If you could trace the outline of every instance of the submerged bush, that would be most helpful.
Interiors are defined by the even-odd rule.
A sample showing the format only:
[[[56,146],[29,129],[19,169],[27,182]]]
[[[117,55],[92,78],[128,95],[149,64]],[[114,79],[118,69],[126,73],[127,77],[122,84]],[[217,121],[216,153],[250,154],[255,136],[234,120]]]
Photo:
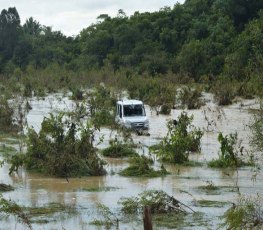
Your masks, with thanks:
[[[124,176],[128,176],[147,177],[153,177],[164,176],[168,174],[168,173],[166,170],[163,165],[162,165],[160,170],[155,170],[149,165],[154,163],[153,162],[153,161],[143,155],[142,156],[138,155],[134,155],[130,160],[130,166],[120,172],[120,175]]]
[[[252,146],[258,151],[259,151],[263,152],[263,108],[261,104],[261,107],[259,111],[258,111],[254,114],[254,118],[253,123],[250,128],[252,132],[251,143]]]
[[[136,151],[132,148],[130,144],[123,143],[117,139],[115,139],[110,141],[110,146],[107,148],[103,150],[102,149],[102,154],[107,157],[116,157],[116,158],[120,157],[124,157],[131,156],[136,154]]]
[[[263,227],[263,211],[262,206],[263,204],[262,199],[259,195],[255,198],[247,197],[241,197],[239,200],[237,205],[235,204],[225,213],[223,217],[224,219],[224,226],[226,226],[228,230],[229,229],[262,229]]]
[[[4,98],[0,97],[0,128],[6,130],[6,129],[10,129],[13,125],[13,116],[14,112],[12,108],[9,106],[8,101]]]
[[[188,161],[189,152],[194,152],[200,150],[200,141],[203,133],[200,129],[195,127],[191,124],[193,120],[193,116],[188,116],[186,112],[182,112],[178,119],[175,125],[174,121],[169,121],[167,125],[168,129],[168,132],[159,145],[151,150],[159,156],[161,160],[167,161],[175,163],[181,164]]]
[[[179,107],[183,109],[187,108],[187,109],[191,110],[192,109],[198,109],[204,104],[201,98],[202,95],[201,90],[193,88],[191,88],[188,86],[189,87],[184,87],[181,89],[179,91],[176,97],[177,104],[179,104]]]
[[[230,167],[239,167],[245,165],[247,165],[253,163],[253,159],[250,155],[250,161],[249,163],[245,163],[238,154],[242,154],[244,147],[242,146],[238,146],[237,140],[237,133],[231,134],[225,136],[224,137],[222,133],[219,133],[218,138],[219,143],[220,141],[220,146],[219,159],[213,160],[207,164],[211,167],[217,167],[221,168]]]
[[[232,104],[232,102],[236,94],[235,84],[230,81],[229,79],[220,77],[217,81],[216,81],[212,87],[212,93],[214,93],[215,99],[217,101],[218,105],[227,105]]]
[[[96,87],[88,96],[88,104],[90,113],[90,117],[91,117],[95,126],[110,126],[114,124],[114,114],[116,103],[116,99],[112,95],[110,90],[105,87],[100,85],[101,86]]]
[[[168,194],[161,190],[149,190],[139,194],[137,197],[123,198],[122,198],[117,202],[121,204],[122,208],[121,207],[122,212],[129,214],[135,214],[142,211],[145,206],[149,206],[151,210],[151,213],[156,214],[161,213],[159,214],[172,213],[184,213],[193,212],[193,210],[176,199],[172,196],[169,196]]]
[[[106,174],[103,168],[104,162],[97,156],[95,147],[93,145],[94,135],[94,131],[89,123],[82,127],[77,125],[72,121],[68,119],[62,113],[56,116],[51,113],[50,118],[45,118],[41,125],[41,129],[39,133],[32,129],[29,129],[28,134],[27,152],[24,159],[23,164],[25,164],[26,168],[30,170],[35,170],[45,174],[63,177],[99,175]]]

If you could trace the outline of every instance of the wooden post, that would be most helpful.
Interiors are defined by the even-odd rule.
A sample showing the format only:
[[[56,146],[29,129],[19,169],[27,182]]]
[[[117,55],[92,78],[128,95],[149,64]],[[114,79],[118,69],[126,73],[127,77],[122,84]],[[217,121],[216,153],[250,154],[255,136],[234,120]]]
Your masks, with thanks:
[[[143,217],[144,226],[144,230],[153,230],[152,226],[152,222],[151,211],[149,206],[145,206],[144,208]]]

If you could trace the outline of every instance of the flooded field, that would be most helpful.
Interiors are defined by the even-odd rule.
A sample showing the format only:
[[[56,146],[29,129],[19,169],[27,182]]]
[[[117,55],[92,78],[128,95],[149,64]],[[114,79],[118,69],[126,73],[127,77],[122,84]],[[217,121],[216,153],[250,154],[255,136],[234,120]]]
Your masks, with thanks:
[[[197,213],[187,215],[183,218],[174,222],[173,225],[168,225],[174,220],[168,219],[166,226],[160,226],[154,220],[154,229],[214,229],[221,228],[222,219],[220,218],[229,207],[238,200],[238,192],[236,186],[236,171],[232,169],[212,169],[207,166],[207,162],[218,157],[219,145],[217,138],[219,132],[226,134],[237,132],[238,136],[246,150],[250,152],[249,141],[250,132],[248,126],[251,121],[250,109],[258,106],[255,100],[241,101],[227,107],[217,107],[212,101],[211,95],[206,95],[208,100],[205,106],[198,110],[186,111],[194,116],[194,125],[201,128],[204,132],[201,143],[201,154],[190,154],[190,159],[202,163],[202,166],[190,167],[168,164],[164,165],[170,174],[164,177],[154,178],[121,177],[118,172],[128,165],[128,160],[104,158],[108,163],[106,167],[107,172],[106,176],[74,178],[68,179],[47,177],[21,170],[16,174],[8,176],[9,165],[5,164],[0,169],[0,183],[10,184],[14,187],[14,191],[3,193],[3,197],[14,201],[21,206],[36,207],[54,203],[62,204],[68,207],[74,207],[75,212],[58,212],[53,215],[39,215],[32,223],[32,229],[104,229],[106,228],[90,224],[96,219],[103,219],[97,209],[98,203],[109,207],[115,218],[120,220],[118,229],[143,229],[142,216],[125,217],[120,211],[119,201],[121,197],[128,197],[135,196],[144,191],[151,189],[161,189],[193,209]],[[29,102],[32,108],[27,116],[28,125],[39,131],[43,118],[53,111],[64,110],[71,111],[74,107],[74,102],[59,94],[50,96],[40,100],[33,99]],[[170,116],[157,115],[146,106],[146,112],[150,121],[150,136],[133,136],[135,143],[140,143],[141,147],[138,151],[148,154],[148,147],[159,142],[165,135],[167,131],[166,124],[169,119],[176,119],[183,110],[173,110]],[[238,186],[242,195],[255,195],[263,191],[263,171],[256,172],[253,167],[241,167],[238,173]],[[0,216],[0,229],[28,229],[11,216],[4,218]],[[96,132],[96,141],[104,134],[104,141],[98,145],[99,149],[105,148],[108,144],[109,139],[113,136],[112,131],[103,127],[100,132]],[[203,188],[210,183],[212,183],[219,188],[214,191],[208,191]],[[117,229],[114,225],[111,229]]]

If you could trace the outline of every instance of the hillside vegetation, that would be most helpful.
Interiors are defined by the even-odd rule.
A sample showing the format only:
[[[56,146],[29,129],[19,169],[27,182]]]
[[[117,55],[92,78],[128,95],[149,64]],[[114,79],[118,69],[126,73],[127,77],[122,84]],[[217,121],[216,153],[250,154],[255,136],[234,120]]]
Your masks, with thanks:
[[[18,79],[22,76],[33,76],[36,81],[41,81],[48,76],[56,77],[61,85],[69,83],[71,74],[84,79],[89,71],[98,71],[103,69],[114,74],[122,71],[128,77],[135,75],[158,76],[168,75],[178,82],[205,82],[225,78],[246,82],[251,82],[258,86],[262,83],[261,75],[263,64],[263,1],[253,0],[186,0],[184,4],[176,3],[173,8],[167,7],[161,8],[158,12],[150,13],[137,11],[129,17],[120,9],[116,17],[110,17],[105,14],[99,14],[97,23],[85,28],[75,37],[67,37],[59,31],[53,31],[51,27],[42,25],[31,17],[26,20],[25,24],[21,25],[19,14],[15,8],[3,9],[0,16],[0,72],[3,78],[13,76]]]

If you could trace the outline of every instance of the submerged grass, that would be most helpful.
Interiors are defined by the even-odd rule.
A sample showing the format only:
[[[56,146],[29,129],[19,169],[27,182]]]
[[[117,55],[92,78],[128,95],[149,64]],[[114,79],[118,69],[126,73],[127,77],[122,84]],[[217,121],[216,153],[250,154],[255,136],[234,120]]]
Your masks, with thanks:
[[[103,192],[114,191],[119,189],[121,188],[117,187],[106,186],[104,187],[96,187],[84,188],[81,190],[88,192]]]
[[[200,212],[196,212],[196,213],[186,215],[182,214],[176,214],[178,215],[170,214],[159,214],[153,215],[153,226],[157,229],[161,229],[165,228],[170,229],[180,229],[185,228],[202,226],[202,227],[206,226],[208,230],[210,222],[204,218],[204,214]]]
[[[75,207],[58,203],[47,203],[49,204],[39,207],[24,207],[25,212],[27,215],[31,223],[36,223],[43,224],[58,220],[57,219],[57,215],[55,214],[64,215],[73,215],[77,213],[77,211]]]
[[[199,207],[214,207],[221,208],[229,204],[229,202],[222,201],[206,200],[198,200],[195,205]]]

